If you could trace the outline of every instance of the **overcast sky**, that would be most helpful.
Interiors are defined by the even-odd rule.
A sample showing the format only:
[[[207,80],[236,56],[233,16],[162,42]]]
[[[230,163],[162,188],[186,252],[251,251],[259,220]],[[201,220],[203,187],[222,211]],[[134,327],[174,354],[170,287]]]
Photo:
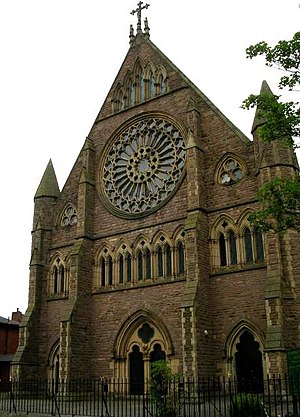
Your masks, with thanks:
[[[1,54],[0,77],[1,202],[0,207],[1,233],[0,316],[7,317],[18,308],[24,313],[27,307],[27,300],[33,207],[33,197],[49,159],[52,159],[60,187],[62,188],[100,108],[121,65],[129,47],[129,24],[136,26],[136,17],[129,13],[137,7],[137,0],[0,0],[0,24]],[[240,109],[241,101],[251,93],[258,93],[263,79],[267,80],[274,93],[278,93],[277,84],[280,72],[265,67],[262,59],[248,60],[245,56],[246,47],[264,39],[272,45],[281,39],[290,39],[296,31],[300,31],[300,17],[299,0],[215,0],[211,1],[191,0],[149,0],[150,6],[143,14],[149,21],[151,40],[194,82],[226,116],[250,138],[253,113]]]

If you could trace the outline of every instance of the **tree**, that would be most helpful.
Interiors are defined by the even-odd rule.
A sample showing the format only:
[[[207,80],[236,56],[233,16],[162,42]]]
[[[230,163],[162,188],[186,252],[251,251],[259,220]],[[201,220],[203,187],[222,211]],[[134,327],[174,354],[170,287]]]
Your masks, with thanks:
[[[300,232],[300,178],[298,174],[295,179],[286,179],[277,177],[270,181],[258,191],[258,198],[264,208],[256,212],[250,216],[250,221],[253,225],[263,231],[273,230],[278,231],[284,231],[288,229],[294,229]]]
[[[176,394],[175,383],[177,376],[171,369],[168,363],[164,360],[160,360],[153,363],[151,369],[151,376],[149,382],[150,392],[152,397],[154,401],[156,411],[155,413],[155,417],[175,417],[178,415]]]
[[[292,179],[274,178],[259,190],[258,198],[263,208],[250,217],[252,224],[264,231],[270,230],[283,231],[291,228],[300,231],[300,182],[299,173]],[[257,128],[257,133],[262,141],[271,142],[275,140],[283,141],[288,146],[299,149],[300,129],[300,109],[299,102],[294,101],[286,102],[281,102],[279,97],[263,90],[259,95],[251,95],[243,101],[242,107],[246,109],[257,108],[256,118],[260,121]],[[279,89],[287,88],[291,91],[299,91],[300,81],[300,32],[297,32],[290,41],[281,40],[273,47],[269,46],[265,41],[249,46],[246,51],[247,57],[251,59],[258,56],[264,56],[266,65],[270,67],[274,66],[283,71],[284,75],[279,79]]]

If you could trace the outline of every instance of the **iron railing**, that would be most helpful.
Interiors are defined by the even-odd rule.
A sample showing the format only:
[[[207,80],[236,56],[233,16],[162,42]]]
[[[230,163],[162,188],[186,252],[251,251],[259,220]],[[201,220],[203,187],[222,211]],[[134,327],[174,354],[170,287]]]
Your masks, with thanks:
[[[229,380],[220,378],[178,379],[170,382],[160,391],[156,389],[154,396],[152,388],[146,384],[142,386],[132,386],[127,380],[87,380],[81,379],[69,381],[41,380],[25,380],[0,383],[0,412],[49,414],[63,416],[140,417],[273,417],[300,416],[300,384],[286,377],[281,378],[273,377],[260,382],[254,381],[241,381]]]

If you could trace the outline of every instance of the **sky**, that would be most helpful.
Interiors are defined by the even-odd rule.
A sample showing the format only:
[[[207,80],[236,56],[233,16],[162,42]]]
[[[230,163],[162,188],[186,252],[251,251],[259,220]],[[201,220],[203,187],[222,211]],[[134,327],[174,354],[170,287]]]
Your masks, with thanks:
[[[61,190],[129,48],[129,24],[136,26],[137,19],[129,13],[137,7],[137,0],[0,0],[0,139],[1,143],[0,162],[1,200],[0,206],[1,234],[0,315],[8,318],[17,308],[24,313],[27,307],[33,207],[33,198],[49,159],[53,162]],[[274,93],[282,94],[277,86],[281,71],[266,67],[262,58],[246,59],[245,48],[263,40],[272,45],[283,39],[291,39],[294,33],[299,30],[300,15],[299,0],[215,0],[211,1],[191,0],[149,0],[150,6],[142,15],[148,17],[151,40],[232,122],[250,138],[253,112],[240,109],[242,100],[252,93],[259,93],[262,80],[266,79]],[[283,95],[283,99],[296,99],[293,93]]]

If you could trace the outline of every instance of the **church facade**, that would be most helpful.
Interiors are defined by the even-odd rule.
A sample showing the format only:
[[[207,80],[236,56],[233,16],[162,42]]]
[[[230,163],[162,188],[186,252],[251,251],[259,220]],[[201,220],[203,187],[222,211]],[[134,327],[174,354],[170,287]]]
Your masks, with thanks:
[[[256,132],[259,122],[254,120],[252,142],[230,122],[190,80],[150,41],[147,19],[141,29],[141,3],[139,3],[137,31],[130,29],[130,48],[64,186],[60,192],[51,160],[48,165],[35,195],[29,287],[29,304],[20,328],[20,343],[12,368],[12,376],[17,378],[38,376],[45,378],[127,378],[131,384],[142,383],[149,377],[152,361],[166,359],[174,371],[190,376],[216,375],[241,378],[262,378],[269,374],[286,372],[287,350],[298,347],[300,322],[299,293],[300,280],[299,237],[292,231],[281,235],[271,232],[263,235],[249,224],[249,215],[259,207],[256,196],[259,187],[275,176],[293,177],[299,168],[292,150],[275,141],[270,144],[261,143]]]

